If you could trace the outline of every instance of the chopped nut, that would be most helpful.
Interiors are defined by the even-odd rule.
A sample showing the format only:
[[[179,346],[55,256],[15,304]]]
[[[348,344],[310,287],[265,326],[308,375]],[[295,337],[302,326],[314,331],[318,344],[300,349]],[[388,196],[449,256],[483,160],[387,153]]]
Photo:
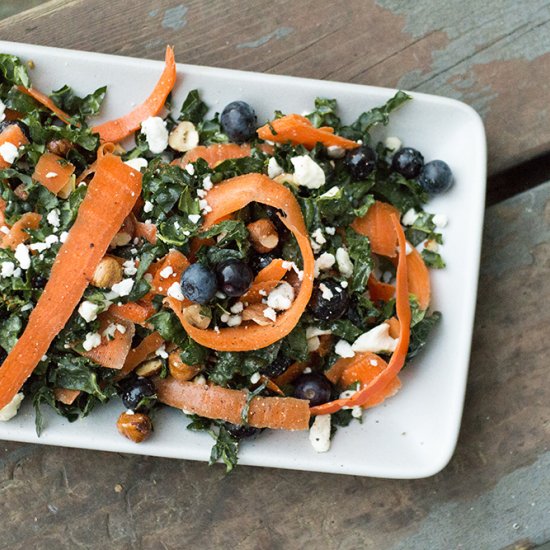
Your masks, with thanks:
[[[19,185],[14,189],[14,193],[20,200],[25,201],[28,199],[29,195],[25,185],[23,183]]]
[[[145,361],[138,366],[135,371],[137,375],[144,377],[150,377],[159,374],[162,369],[162,362],[159,358],[154,358]]]
[[[193,123],[186,121],[182,121],[171,130],[169,137],[168,144],[173,149],[180,152],[186,152],[197,146],[199,142],[199,135]]]
[[[182,381],[188,381],[195,377],[201,370],[201,367],[197,365],[188,365],[183,362],[180,356],[181,350],[177,349],[169,354],[168,363],[170,374],[176,379]]]
[[[266,253],[275,249],[279,242],[279,237],[276,229],[273,223],[267,219],[261,219],[246,225],[250,235],[250,240],[254,249],[260,253]]]
[[[124,221],[120,230],[115,236],[111,242],[110,247],[114,248],[128,245],[131,242],[135,232],[135,223],[131,217],[127,217]]]
[[[48,142],[46,146],[47,150],[52,153],[56,154],[60,156],[65,156],[75,145],[67,139],[62,138],[60,139],[54,139]]]
[[[316,351],[319,356],[323,357],[329,354],[332,349],[332,334],[324,334],[318,336],[319,342],[319,346]]]
[[[98,288],[111,288],[113,285],[121,282],[123,278],[123,271],[122,267],[116,259],[111,256],[105,256],[100,262],[97,267],[92,278],[91,283],[94,286]]]
[[[242,313],[242,321],[252,321],[261,326],[265,326],[272,325],[273,321],[265,316],[264,311],[269,308],[267,305],[259,303],[260,304],[253,304],[244,309]]]
[[[183,309],[182,313],[187,322],[196,327],[202,329],[206,329],[209,325],[211,320],[210,316],[205,314],[203,306],[198,304],[194,304]]]
[[[130,414],[123,412],[119,417],[117,423],[118,431],[124,436],[136,443],[140,443],[149,437],[153,428],[152,423],[148,415],[141,413]]]

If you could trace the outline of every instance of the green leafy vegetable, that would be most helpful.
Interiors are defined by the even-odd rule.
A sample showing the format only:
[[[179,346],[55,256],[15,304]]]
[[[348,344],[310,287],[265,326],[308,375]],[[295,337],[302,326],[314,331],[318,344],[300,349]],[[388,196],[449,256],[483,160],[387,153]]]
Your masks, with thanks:
[[[4,80],[11,84],[17,85],[21,85],[28,88],[30,84],[27,68],[17,56],[6,54],[0,54],[0,72]]]
[[[190,91],[183,103],[178,119],[180,121],[189,121],[196,125],[202,121],[208,110],[207,105],[201,100],[199,92],[195,89]]]

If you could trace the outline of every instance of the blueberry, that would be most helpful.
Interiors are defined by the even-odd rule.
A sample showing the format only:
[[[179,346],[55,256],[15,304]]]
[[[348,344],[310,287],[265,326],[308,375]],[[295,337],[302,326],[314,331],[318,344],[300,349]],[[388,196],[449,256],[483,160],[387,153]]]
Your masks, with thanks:
[[[347,290],[341,287],[341,283],[333,279],[326,279],[315,284],[309,303],[309,307],[315,317],[321,320],[334,320],[340,318],[347,310],[349,303],[349,296]]]
[[[257,273],[270,264],[276,257],[274,254],[268,253],[266,254],[261,254],[255,255],[251,258],[250,262],[250,266],[255,273]]]
[[[306,374],[302,374],[294,383],[294,398],[310,400],[310,406],[316,406],[330,401],[332,392],[332,386],[329,380],[323,374],[315,373],[310,373]]]
[[[255,137],[256,129],[256,124],[257,118],[255,112],[249,104],[243,101],[234,101],[226,106],[222,112],[220,119],[221,125],[224,131],[232,142],[242,143],[250,140]]]
[[[418,150],[408,147],[398,150],[394,155],[392,161],[392,169],[403,176],[408,179],[413,179],[418,176],[424,164],[424,158]]]
[[[33,289],[43,289],[46,285],[48,281],[48,279],[42,275],[41,274],[37,274],[32,277],[31,282]]]
[[[153,383],[150,379],[142,377],[137,377],[132,380],[126,385],[125,385],[121,396],[123,404],[127,409],[134,411],[142,410],[147,408],[144,404],[142,400],[154,398],[156,393],[155,387]]]
[[[377,158],[376,152],[368,146],[364,145],[355,149],[348,151],[344,161],[353,179],[357,181],[366,179],[373,171],[375,169]]]
[[[204,304],[210,301],[215,295],[217,288],[216,278],[215,274],[200,263],[195,263],[188,267],[184,272],[181,279],[181,286],[183,295],[190,300],[200,304]]]
[[[6,129],[11,126],[16,125],[20,128],[27,139],[28,140],[30,140],[30,135],[28,127],[23,123],[22,122],[17,120],[13,121],[11,121],[5,120],[7,121],[0,122],[0,134]]]
[[[254,276],[252,269],[244,262],[238,259],[230,259],[217,264],[216,271],[220,290],[229,297],[238,297],[244,294],[251,286]]]
[[[262,430],[258,428],[247,425],[239,425],[226,422],[224,425],[228,432],[235,438],[240,440],[241,439],[252,437],[258,435]]]
[[[270,378],[274,378],[284,373],[293,362],[293,360],[281,354],[279,354],[272,363],[260,369],[260,373]]]
[[[451,169],[444,161],[438,160],[434,160],[424,165],[424,166],[418,178],[418,182],[424,190],[431,194],[436,194],[444,192],[450,189],[454,182],[454,178]]]

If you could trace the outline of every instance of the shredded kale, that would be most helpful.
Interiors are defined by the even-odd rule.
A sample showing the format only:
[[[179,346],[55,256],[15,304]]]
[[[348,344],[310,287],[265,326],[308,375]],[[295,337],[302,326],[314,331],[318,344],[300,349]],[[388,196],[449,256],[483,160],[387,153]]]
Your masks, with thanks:
[[[203,121],[204,117],[208,111],[207,105],[201,100],[199,92],[195,89],[190,91],[183,103],[181,109],[178,119],[180,121],[189,121],[194,124],[198,124]]]

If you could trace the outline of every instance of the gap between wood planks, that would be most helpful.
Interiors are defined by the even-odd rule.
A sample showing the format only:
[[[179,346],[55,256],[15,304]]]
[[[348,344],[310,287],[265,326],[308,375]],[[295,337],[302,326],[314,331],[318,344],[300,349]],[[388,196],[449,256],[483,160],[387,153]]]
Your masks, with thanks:
[[[488,188],[486,200],[486,206],[488,207],[513,196],[522,193],[543,183],[550,180],[550,151],[530,160],[493,175],[488,178]]]

